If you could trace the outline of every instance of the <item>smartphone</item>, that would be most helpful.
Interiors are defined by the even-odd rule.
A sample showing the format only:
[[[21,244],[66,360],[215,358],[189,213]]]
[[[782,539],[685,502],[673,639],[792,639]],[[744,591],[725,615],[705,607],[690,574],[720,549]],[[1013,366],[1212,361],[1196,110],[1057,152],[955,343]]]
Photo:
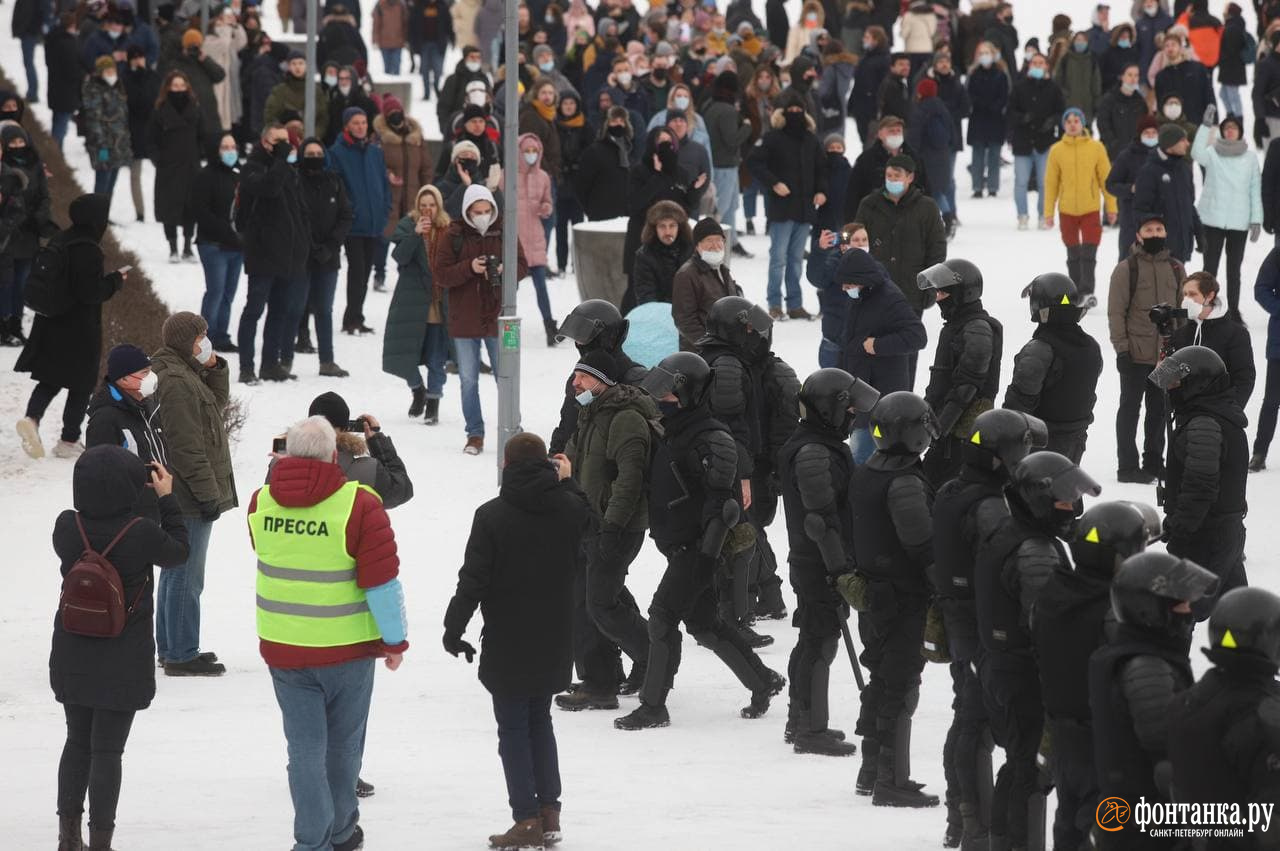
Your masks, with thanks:
[[[286,453],[286,437],[277,437],[273,439],[272,450],[273,452],[282,454]]]
[[[362,418],[357,418],[348,422],[344,431],[363,434],[365,430],[365,420]]]
[[[126,265],[120,268],[116,271],[123,275],[131,271],[134,267],[131,265]]]

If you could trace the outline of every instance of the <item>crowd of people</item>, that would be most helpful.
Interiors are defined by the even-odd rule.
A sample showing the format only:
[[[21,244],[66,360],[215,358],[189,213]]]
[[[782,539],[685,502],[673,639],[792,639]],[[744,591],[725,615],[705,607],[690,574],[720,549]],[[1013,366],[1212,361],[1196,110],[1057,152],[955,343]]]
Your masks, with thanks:
[[[109,560],[126,607],[102,626],[62,600],[50,675],[69,727],[59,778],[60,847],[78,849],[87,790],[91,849],[109,849],[128,726],[154,695],[155,657],[167,676],[218,676],[226,669],[199,641],[205,555],[216,519],[239,505],[224,422],[235,355],[240,382],[288,381],[314,330],[320,376],[336,377],[333,302],[345,257],[344,333],[367,334],[365,296],[397,272],[383,336],[382,370],[408,383],[411,415],[436,424],[447,376],[456,371],[469,456],[485,450],[479,376],[497,364],[503,227],[518,231],[518,278],[532,280],[548,344],[576,344],[559,423],[548,441],[524,434],[505,445],[502,493],[477,512],[443,635],[446,651],[473,659],[464,631],[477,607],[485,620],[479,676],[492,695],[514,824],[492,847],[539,847],[559,841],[561,793],[551,711],[618,710],[621,695],[640,699],[614,726],[629,731],[666,726],[685,631],[722,661],[749,694],[741,717],[759,719],[787,689],[785,740],[798,753],[862,757],[854,788],[878,806],[946,807],[945,847],[1046,847],[1046,792],[1057,789],[1053,846],[1134,848],[1136,830],[1110,831],[1095,816],[1100,800],[1269,802],[1277,799],[1280,597],[1247,586],[1244,558],[1247,473],[1264,471],[1280,405],[1280,247],[1270,249],[1253,290],[1269,315],[1265,400],[1251,452],[1244,409],[1256,382],[1252,342],[1241,318],[1242,258],[1280,205],[1280,148],[1266,144],[1280,134],[1280,4],[1259,3],[1256,38],[1233,2],[1219,21],[1202,1],[1141,0],[1126,23],[1098,3],[1084,27],[1059,14],[1046,40],[1019,40],[1010,3],[805,2],[796,23],[772,0],[761,23],[749,3],[655,5],[643,16],[626,0],[520,3],[518,34],[494,26],[501,3],[377,0],[373,33],[389,75],[409,45],[445,137],[435,163],[409,106],[372,85],[356,1],[325,6],[320,69],[270,41],[252,4],[218,10],[202,34],[198,8],[85,2],[59,17],[30,0],[14,9],[25,52],[44,36],[54,137],[61,143],[74,116],[98,180],[60,230],[52,220],[46,171],[21,124],[39,89],[32,59],[26,98],[0,91],[0,322],[36,384],[17,430],[28,455],[44,455],[38,424],[55,395],[68,392],[55,456],[75,458],[75,510],[59,516],[54,543],[67,580]],[[360,762],[376,657],[395,671],[408,644],[389,510],[413,496],[407,472],[376,418],[325,392],[285,437],[247,512],[258,563],[258,631],[286,728],[296,849],[359,849]],[[136,214],[145,217],[139,161],[155,164],[153,207],[175,262],[201,262],[207,283],[200,313],[173,313],[153,354],[122,344],[102,358],[102,304],[127,284],[127,270],[106,271],[101,246],[117,171],[130,166]],[[1031,332],[1015,331],[983,307],[983,271],[948,251],[961,223],[954,167],[967,142],[974,204],[1000,194],[1003,145],[1012,146],[1014,228],[1060,228],[1067,264],[1026,284]],[[1102,490],[1082,465],[1097,407],[1103,348],[1079,323],[1099,302],[1097,266],[1104,227],[1120,231],[1105,304],[1118,376],[1116,479],[1158,486],[1160,506],[1084,501]],[[556,322],[546,285],[567,269],[570,224],[625,217],[626,291],[618,304],[588,299]],[[949,663],[953,689],[943,797],[910,778],[912,726],[926,662]],[[829,672],[854,609],[868,677],[853,734],[830,727]],[[624,353],[630,308],[667,301],[680,347],[647,370]],[[807,319],[801,274],[819,291],[818,370],[804,378],[772,351],[774,322]],[[503,38],[520,38],[518,163],[502,161]],[[762,196],[770,254],[764,299],[744,297],[729,264],[744,261]],[[644,613],[625,582],[648,532],[668,566]],[[754,652],[774,640],[752,624],[791,615],[798,632],[785,679]],[[788,612],[768,531],[781,501],[795,613]],[[1213,670],[1195,683],[1188,663],[1193,626],[1208,619]],[[944,322],[919,396],[918,359],[931,345],[921,316],[935,305]],[[310,87],[318,104],[316,135],[303,137],[301,108]],[[230,307],[244,271],[248,296],[232,337]],[[1020,342],[1001,398],[1006,330]],[[1240,114],[1251,63],[1254,127]],[[516,168],[517,198],[503,197],[503,168]],[[448,44],[462,47],[452,75],[440,71]],[[323,723],[339,761],[315,746]]]

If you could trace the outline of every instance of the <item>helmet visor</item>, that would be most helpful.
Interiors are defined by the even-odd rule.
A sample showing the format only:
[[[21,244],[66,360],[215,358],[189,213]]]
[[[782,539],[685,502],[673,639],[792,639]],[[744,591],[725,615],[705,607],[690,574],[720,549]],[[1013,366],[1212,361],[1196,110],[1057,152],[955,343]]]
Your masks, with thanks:
[[[655,399],[660,399],[674,391],[679,376],[659,365],[650,369],[640,386],[647,393]]]
[[[1157,596],[1173,600],[1193,602],[1215,593],[1219,583],[1217,576],[1189,559],[1181,559],[1166,571],[1153,579],[1149,590]]]
[[[1047,447],[1048,436],[1047,425],[1044,421],[1037,417],[1025,413],[1023,414],[1027,427],[1027,434],[1029,441],[1029,447],[1040,449]]]
[[[919,289],[924,290],[935,289],[939,290],[958,285],[961,281],[958,275],[943,263],[937,263],[917,274],[917,284]]]
[[[605,328],[605,324],[600,320],[582,316],[572,312],[563,322],[557,333],[557,340],[571,339],[579,345],[587,345],[596,339]]]
[[[752,305],[746,316],[746,322],[750,325],[752,330],[767,340],[771,340],[771,336],[774,322],[766,310],[758,305]]]
[[[860,379],[855,379],[849,390],[850,406],[859,413],[869,412],[879,400],[881,393]]]
[[[1073,467],[1058,474],[1051,482],[1050,491],[1055,501],[1074,502],[1086,495],[1095,497],[1101,494],[1101,486],[1080,467]]]
[[[1140,513],[1143,519],[1143,527],[1146,544],[1150,546],[1160,540],[1163,531],[1161,514],[1153,507],[1143,502],[1127,501],[1120,501],[1132,507]]]
[[[1191,371],[1190,367],[1173,357],[1163,359],[1150,374],[1148,380],[1161,389],[1167,391],[1177,386],[1190,375]]]

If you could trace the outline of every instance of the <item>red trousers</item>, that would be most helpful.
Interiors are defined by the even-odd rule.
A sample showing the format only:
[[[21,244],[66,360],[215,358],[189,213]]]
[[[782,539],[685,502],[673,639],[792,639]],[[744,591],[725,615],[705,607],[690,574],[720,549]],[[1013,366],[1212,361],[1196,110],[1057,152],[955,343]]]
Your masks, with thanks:
[[[1101,240],[1101,224],[1099,211],[1095,210],[1078,216],[1059,212],[1059,227],[1063,242],[1068,247],[1072,247],[1082,244],[1099,245]]]

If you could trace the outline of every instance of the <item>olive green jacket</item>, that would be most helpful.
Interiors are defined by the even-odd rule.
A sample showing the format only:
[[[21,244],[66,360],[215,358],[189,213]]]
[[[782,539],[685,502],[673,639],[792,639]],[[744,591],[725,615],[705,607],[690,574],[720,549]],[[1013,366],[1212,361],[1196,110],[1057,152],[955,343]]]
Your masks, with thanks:
[[[597,398],[580,409],[576,433],[566,448],[576,478],[602,522],[631,532],[642,531],[648,527],[647,498],[647,479],[652,436],[649,422],[658,420],[657,407],[652,398],[636,387],[620,384],[606,390]]]

